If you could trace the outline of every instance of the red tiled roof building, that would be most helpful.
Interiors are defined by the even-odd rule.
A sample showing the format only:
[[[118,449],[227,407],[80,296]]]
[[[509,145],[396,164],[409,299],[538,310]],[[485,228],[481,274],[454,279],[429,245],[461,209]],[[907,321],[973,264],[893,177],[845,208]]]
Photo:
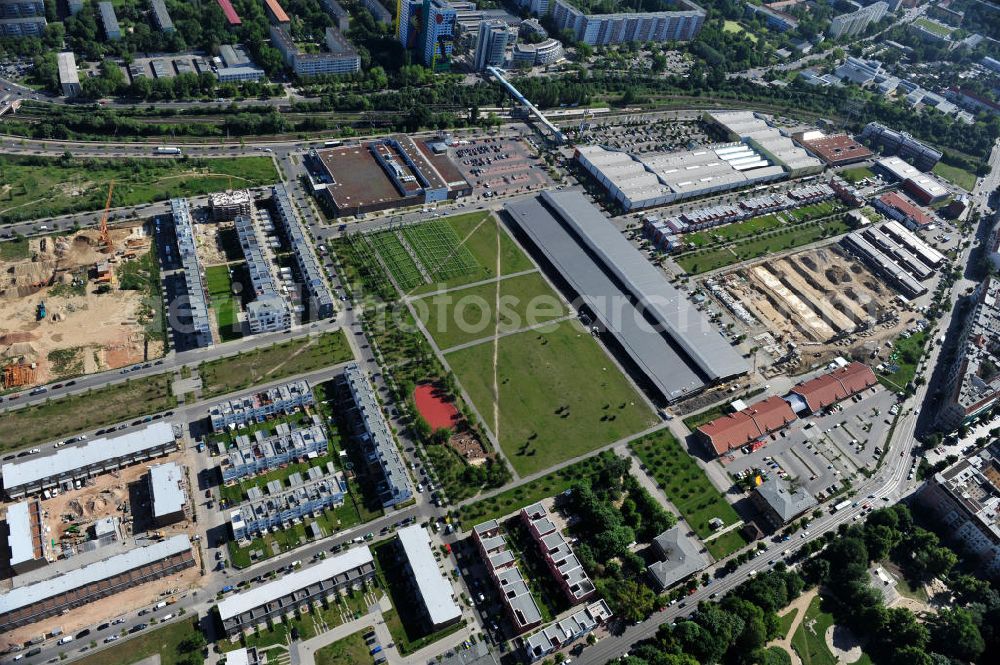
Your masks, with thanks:
[[[720,417],[698,428],[697,435],[706,445],[718,455],[723,455],[732,450],[781,429],[796,419],[796,415],[786,400],[778,396],[773,396],[738,412]]]

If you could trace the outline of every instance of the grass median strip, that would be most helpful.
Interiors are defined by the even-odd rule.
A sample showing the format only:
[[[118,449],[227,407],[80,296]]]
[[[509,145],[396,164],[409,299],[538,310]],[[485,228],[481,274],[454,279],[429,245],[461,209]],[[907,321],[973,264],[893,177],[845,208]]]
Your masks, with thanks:
[[[177,405],[170,388],[173,375],[165,373],[152,376],[128,380],[123,383],[90,390],[84,393],[48,400],[43,403],[3,413],[0,417],[0,451],[9,451],[140,416],[170,409]]]
[[[312,336],[295,339],[204,363],[199,366],[199,373],[202,379],[203,397],[208,398],[248,388],[256,384],[267,383],[351,360],[353,355],[346,333],[341,329],[324,333],[317,337]]]

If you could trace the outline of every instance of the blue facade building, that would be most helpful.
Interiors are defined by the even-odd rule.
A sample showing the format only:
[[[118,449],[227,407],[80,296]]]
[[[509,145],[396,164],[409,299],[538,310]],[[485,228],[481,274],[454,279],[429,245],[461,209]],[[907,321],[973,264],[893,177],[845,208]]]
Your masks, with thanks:
[[[457,12],[452,6],[443,0],[427,0],[424,5],[420,51],[422,63],[427,67],[437,71],[449,70],[450,66],[454,43],[454,37]]]

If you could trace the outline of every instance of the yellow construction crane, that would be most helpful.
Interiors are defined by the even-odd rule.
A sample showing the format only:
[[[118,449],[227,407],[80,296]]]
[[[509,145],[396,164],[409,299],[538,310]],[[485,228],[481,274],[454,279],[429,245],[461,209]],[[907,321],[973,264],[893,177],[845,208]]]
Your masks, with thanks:
[[[114,250],[113,242],[108,227],[108,217],[113,193],[114,181],[109,182],[109,189],[106,202],[102,216],[100,220],[99,230],[101,243],[104,251],[110,253]]]

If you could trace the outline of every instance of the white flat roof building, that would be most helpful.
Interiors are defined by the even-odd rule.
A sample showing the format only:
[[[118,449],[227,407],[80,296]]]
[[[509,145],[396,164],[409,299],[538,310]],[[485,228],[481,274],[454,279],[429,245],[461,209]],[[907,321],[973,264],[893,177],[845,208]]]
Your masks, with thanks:
[[[158,521],[170,518],[184,512],[185,494],[183,487],[183,470],[180,465],[172,462],[150,467],[149,479],[154,520]]]
[[[65,446],[48,453],[17,459],[3,464],[0,468],[5,493],[13,499],[33,491],[40,491],[48,486],[54,486],[65,480],[71,480],[119,468],[130,463],[152,458],[176,446],[172,423],[161,421],[110,439],[103,437],[81,443]]]
[[[893,156],[880,159],[876,162],[877,166],[902,183],[925,203],[944,199],[950,192],[934,174],[924,172],[897,156]]]
[[[9,563],[16,575],[46,564],[44,536],[40,502],[36,499],[21,502],[10,505],[6,514]]]
[[[772,165],[762,154],[744,143],[730,143],[678,152],[634,155],[622,152],[611,151],[596,145],[577,147],[576,158],[626,209],[631,210],[664,205],[680,200],[734,189],[786,177],[785,169],[776,164]]]
[[[82,90],[78,74],[74,53],[70,51],[58,53],[57,58],[59,80],[64,96],[71,97],[81,94]]]
[[[430,537],[426,529],[417,523],[399,530],[397,536],[401,547],[409,565],[412,577],[430,622],[436,629],[460,620],[462,612],[456,602],[454,590],[451,584],[441,571],[433,553]]]

